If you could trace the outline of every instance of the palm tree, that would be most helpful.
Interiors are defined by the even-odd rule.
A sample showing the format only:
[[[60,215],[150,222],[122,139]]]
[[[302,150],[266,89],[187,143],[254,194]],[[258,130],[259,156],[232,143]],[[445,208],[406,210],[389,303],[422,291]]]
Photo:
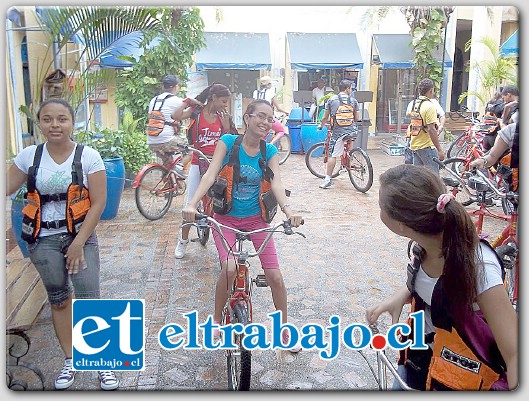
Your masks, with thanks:
[[[96,60],[111,46],[118,40],[133,32],[139,31],[147,33],[153,32],[163,35],[165,28],[158,8],[134,7],[111,7],[88,6],[84,7],[40,7],[36,15],[43,29],[49,33],[49,39],[46,45],[47,55],[44,59],[43,65],[38,66],[37,77],[32,103],[28,106],[23,105],[19,109],[37,126],[35,115],[38,105],[41,101],[43,84],[46,77],[51,71],[53,65],[58,65],[58,58],[62,49],[75,38],[79,45],[79,55],[75,64],[65,79],[69,82],[76,82],[72,89],[63,91],[63,97],[71,103],[76,111],[84,103],[92,90],[99,85],[109,82],[116,75],[113,70],[98,69],[90,68],[91,63]]]
[[[468,91],[461,94],[458,99],[458,103],[462,103],[467,96],[476,96],[484,106],[493,96],[498,89],[503,84],[517,84],[517,61],[515,56],[502,56],[498,42],[489,37],[484,37],[474,42],[471,40],[465,44],[465,52],[469,51],[471,47],[480,44],[484,45],[490,52],[492,58],[475,63],[468,68],[475,70],[481,83],[481,89],[479,92],[473,91]]]

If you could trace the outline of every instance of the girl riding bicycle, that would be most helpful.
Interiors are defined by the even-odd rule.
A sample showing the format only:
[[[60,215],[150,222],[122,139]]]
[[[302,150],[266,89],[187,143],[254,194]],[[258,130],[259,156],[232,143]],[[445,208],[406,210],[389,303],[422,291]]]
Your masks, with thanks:
[[[271,104],[265,100],[256,100],[249,104],[243,118],[246,128],[239,151],[240,172],[245,176],[247,182],[239,182],[238,187],[233,190],[233,207],[227,215],[214,214],[214,218],[221,223],[242,230],[252,230],[270,226],[262,220],[258,196],[263,172],[259,164],[260,153],[260,141],[266,139],[274,118]],[[198,203],[202,197],[214,183],[220,170],[229,160],[229,156],[238,135],[223,135],[217,145],[210,166],[202,178],[194,195],[182,212],[185,221],[194,221]],[[287,323],[287,296],[286,289],[280,269],[276,249],[272,238],[259,257],[268,283],[271,289],[275,307],[282,312],[282,324]],[[236,274],[236,267],[233,256],[228,254],[222,243],[219,233],[213,230],[213,234],[221,265],[221,271],[216,284],[215,299],[214,322],[218,324],[222,317],[222,311],[225,305]],[[281,209],[293,227],[299,227],[303,217],[293,212],[287,202],[285,190],[281,179],[276,147],[270,144],[266,144],[266,162],[273,173],[271,184],[273,193]],[[221,231],[231,247],[235,242],[235,234],[227,229]],[[255,248],[258,249],[266,236],[266,232],[251,238]],[[283,332],[283,342],[288,343],[288,332]],[[296,346],[290,350],[298,353],[302,347]]]
[[[405,351],[399,360],[399,373],[406,383],[417,389],[501,390],[514,389],[518,384],[517,362],[518,358],[518,320],[503,284],[502,269],[499,259],[491,247],[480,241],[471,219],[463,206],[446,193],[444,183],[433,171],[423,166],[401,165],[388,170],[380,176],[379,206],[381,220],[392,232],[416,242],[413,263],[408,266],[408,284],[385,301],[367,309],[366,316],[369,323],[374,324],[382,313],[387,312],[391,315],[393,324],[397,323],[405,304],[412,303],[412,311],[425,310],[425,343],[430,343],[429,351]],[[417,379],[412,386],[412,379]]]
[[[205,89],[194,99],[188,98],[184,100],[182,104],[173,111],[172,118],[178,120],[192,119],[188,132],[188,138],[193,147],[201,151],[206,155],[213,155],[217,142],[222,135],[231,131],[236,133],[236,129],[232,127],[231,118],[226,109],[229,105],[231,93],[227,87],[219,83],[214,83]],[[203,173],[197,152],[193,154],[187,180],[187,191],[184,203],[185,206],[194,194]],[[189,236],[190,226],[183,226],[175,250],[175,256],[178,260],[184,257],[186,248],[189,242]]]

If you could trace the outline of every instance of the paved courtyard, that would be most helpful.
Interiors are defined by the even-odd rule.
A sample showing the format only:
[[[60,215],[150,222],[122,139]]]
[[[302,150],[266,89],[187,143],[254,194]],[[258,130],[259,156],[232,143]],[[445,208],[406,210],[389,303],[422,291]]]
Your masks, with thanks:
[[[337,177],[333,189],[323,190],[318,187],[320,180],[310,174],[304,163],[304,155],[294,154],[280,167],[284,184],[292,193],[289,203],[303,214],[305,223],[300,229],[307,237],[276,235],[275,240],[288,293],[290,323],[300,326],[310,322],[329,327],[329,316],[339,315],[343,326],[364,321],[365,308],[378,302],[405,283],[406,250],[407,240],[390,232],[380,221],[378,203],[379,175],[385,170],[402,162],[402,156],[389,156],[380,150],[380,140],[386,137],[370,137],[368,149],[374,168],[374,185],[366,194],[359,193],[352,186],[347,175]],[[201,322],[212,312],[214,284],[218,273],[216,250],[212,240],[204,247],[197,242],[190,244],[185,259],[177,260],[173,256],[181,214],[181,202],[174,203],[166,216],[161,220],[152,222],[145,219],[136,209],[133,189],[125,188],[117,218],[102,221],[97,228],[100,243],[103,298],[145,298],[146,328],[145,370],[140,372],[117,372],[121,382],[119,391],[142,390],[225,390],[227,386],[226,359],[223,351],[165,351],[158,344],[157,336],[160,329],[169,322],[185,326],[184,313],[197,310]],[[376,385],[368,364],[358,352],[342,348],[335,359],[328,361],[321,358],[318,350],[303,350],[298,355],[285,351],[255,351],[252,355],[252,390],[375,390]],[[52,389],[55,377],[62,365],[63,357],[53,331],[49,306],[45,307],[36,324],[28,333],[32,341],[31,352],[23,359],[43,370],[46,379],[45,388]],[[267,314],[274,311],[270,288],[257,288],[254,297],[254,321],[270,326]],[[99,386],[96,372],[80,372],[70,390],[98,390]],[[260,270],[259,260],[251,261],[254,274]],[[368,360],[374,362],[372,353],[367,353]],[[7,258],[17,255],[13,250]],[[388,316],[382,320],[389,324]]]

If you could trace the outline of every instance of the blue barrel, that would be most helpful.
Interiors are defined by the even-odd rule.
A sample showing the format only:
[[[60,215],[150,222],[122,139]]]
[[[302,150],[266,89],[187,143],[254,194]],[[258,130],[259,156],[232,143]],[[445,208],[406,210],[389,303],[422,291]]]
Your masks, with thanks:
[[[106,206],[101,216],[101,219],[106,220],[115,218],[117,215],[122,194],[125,182],[125,169],[122,156],[117,158],[105,159],[104,162],[106,170],[107,192]]]
[[[291,152],[294,153],[303,153],[303,151],[301,141],[301,124],[290,122],[292,121],[287,121],[286,126],[287,126],[291,141]]]
[[[16,239],[18,245],[24,258],[27,258],[29,255],[27,248],[27,242],[21,238],[22,228],[22,223],[23,217],[22,210],[24,206],[26,201],[17,197],[12,196],[11,211],[11,221],[12,229]]]
[[[327,134],[327,127],[325,127],[321,130],[317,129],[319,124],[315,123],[305,123],[301,125],[301,139],[303,148],[305,153],[315,144],[321,142],[325,141]],[[321,156],[323,153],[323,147],[312,154],[312,156]]]
[[[294,122],[298,122],[298,124],[300,124],[305,121],[309,122],[312,121],[308,111],[306,109],[299,107],[295,107],[297,108],[292,108],[289,115],[288,120]]]

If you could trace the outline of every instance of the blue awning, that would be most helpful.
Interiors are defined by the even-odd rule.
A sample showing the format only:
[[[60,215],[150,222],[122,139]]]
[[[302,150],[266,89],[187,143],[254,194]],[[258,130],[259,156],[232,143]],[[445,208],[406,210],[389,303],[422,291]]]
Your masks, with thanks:
[[[355,33],[309,33],[287,32],[287,40],[290,57],[290,61],[292,69],[341,69],[352,68],[359,69],[363,68],[363,62]]]
[[[406,69],[413,68],[414,51],[411,45],[412,37],[408,34],[373,34],[372,58],[378,56],[376,63],[380,63],[380,68],[387,69]],[[434,49],[433,54],[434,58],[441,63],[443,59],[442,49]],[[445,68],[452,68],[452,62],[445,49],[444,64]]]
[[[205,42],[205,47],[196,53],[196,58],[195,62],[197,70],[210,69],[226,69],[267,70],[271,68],[270,45],[268,33],[204,32]]]
[[[22,20],[20,11],[15,7],[10,7],[7,11],[6,18],[13,22],[14,23],[19,26],[21,26],[21,20]]]
[[[115,42],[103,51],[99,58],[99,64],[100,68],[112,68],[117,69],[122,68],[133,67],[135,63],[144,52],[144,49],[139,45],[143,39],[143,34],[139,30],[128,34],[115,41]],[[152,42],[149,43],[148,48],[152,47],[159,43],[161,39],[156,37]]]
[[[513,56],[518,57],[519,55],[519,47],[518,30],[517,30],[501,45],[500,50],[501,55],[505,57],[508,56]]]

